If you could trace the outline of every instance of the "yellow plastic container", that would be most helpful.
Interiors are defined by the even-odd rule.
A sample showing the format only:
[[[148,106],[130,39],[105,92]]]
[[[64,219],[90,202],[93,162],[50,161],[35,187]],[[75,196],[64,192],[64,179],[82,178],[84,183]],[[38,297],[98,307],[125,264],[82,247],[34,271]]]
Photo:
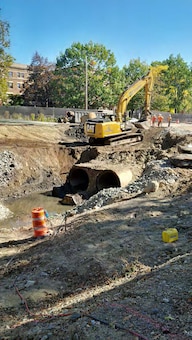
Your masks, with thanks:
[[[176,228],[170,228],[166,229],[166,230],[162,232],[162,240],[165,242],[170,243],[175,241],[178,240],[178,232]]]

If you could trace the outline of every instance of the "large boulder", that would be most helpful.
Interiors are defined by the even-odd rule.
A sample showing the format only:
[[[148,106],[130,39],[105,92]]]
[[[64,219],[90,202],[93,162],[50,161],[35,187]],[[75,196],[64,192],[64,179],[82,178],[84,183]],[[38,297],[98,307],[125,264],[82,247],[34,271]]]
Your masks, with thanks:
[[[181,153],[185,153],[192,154],[192,144],[187,144],[189,145],[185,145],[181,146],[183,145],[178,145],[178,151]]]
[[[142,129],[146,130],[150,129],[150,122],[147,120],[143,121],[140,122],[138,121],[139,122],[134,122],[134,124],[138,129]]]
[[[145,187],[144,186],[143,193],[148,193],[146,194],[153,192],[157,192],[159,188],[159,182],[155,181],[149,181]]]
[[[176,155],[170,158],[171,163],[175,166],[177,167],[186,168],[192,168],[192,154],[182,153],[177,155]]]

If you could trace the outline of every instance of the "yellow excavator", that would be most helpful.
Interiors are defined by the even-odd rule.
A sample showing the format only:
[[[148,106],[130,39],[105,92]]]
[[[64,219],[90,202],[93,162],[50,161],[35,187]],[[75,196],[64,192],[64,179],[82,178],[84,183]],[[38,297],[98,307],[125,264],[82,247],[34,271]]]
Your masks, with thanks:
[[[125,114],[128,104],[133,97],[143,88],[145,89],[145,106],[144,115],[146,120],[150,113],[151,96],[154,84],[155,81],[160,72],[167,69],[167,65],[160,65],[156,66],[152,66],[147,74],[140,79],[136,81],[126,89],[120,97],[117,105],[116,114],[109,117],[89,119],[85,121],[84,127],[84,131],[85,135],[89,138],[89,145],[112,145],[124,143],[134,144],[143,140],[143,135],[139,132],[131,132],[132,128],[132,124],[127,124],[127,121],[123,122],[123,118]]]

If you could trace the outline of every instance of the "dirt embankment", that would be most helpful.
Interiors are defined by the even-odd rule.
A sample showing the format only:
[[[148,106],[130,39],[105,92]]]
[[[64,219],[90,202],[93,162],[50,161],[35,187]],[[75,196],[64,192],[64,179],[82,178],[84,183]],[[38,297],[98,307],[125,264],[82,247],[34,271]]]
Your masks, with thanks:
[[[17,197],[29,194],[29,193],[50,190],[55,186],[61,186],[65,181],[70,168],[77,161],[80,156],[78,148],[68,148],[60,142],[67,142],[72,145],[75,140],[65,135],[65,132],[70,126],[57,124],[49,125],[41,125],[23,126],[22,125],[14,126],[8,125],[0,127],[0,152],[1,156],[0,163],[0,185],[2,188],[1,198],[5,199],[9,197]]]
[[[33,239],[31,228],[23,226],[15,227],[11,232],[8,241],[6,226],[1,230],[0,257],[0,274],[1,278],[0,295],[0,329],[2,339],[37,339],[95,340],[109,339],[188,340],[192,339],[191,317],[192,313],[192,257],[191,248],[192,234],[191,230],[192,220],[191,214],[192,194],[192,171],[190,167],[173,167],[170,163],[170,168],[176,177],[172,180],[163,181],[158,190],[147,195],[127,194],[117,202],[112,199],[111,204],[70,217],[65,221],[62,216],[47,221],[51,234],[43,239]],[[26,127],[25,131],[16,127],[15,134],[9,135],[8,130],[1,130],[0,141],[0,152],[11,152],[10,165],[10,180],[5,181],[3,189],[11,195],[11,190],[29,190],[29,187],[41,189],[46,181],[50,181],[49,186],[56,182],[55,177],[59,183],[72,164],[79,161],[88,161],[90,156],[90,147],[71,146],[75,141],[64,135],[65,125],[43,128],[32,127],[32,131]],[[191,144],[191,135],[182,128],[178,130],[151,129],[144,132],[144,142],[134,147],[99,147],[94,154],[99,162],[104,161],[129,165],[134,175],[134,180],[138,180],[151,161],[168,160],[178,153],[178,144]],[[178,241],[171,243],[163,243],[162,238],[162,231],[169,227],[176,228],[179,234]],[[62,140],[69,146],[57,143]],[[8,163],[8,154],[3,154]]]

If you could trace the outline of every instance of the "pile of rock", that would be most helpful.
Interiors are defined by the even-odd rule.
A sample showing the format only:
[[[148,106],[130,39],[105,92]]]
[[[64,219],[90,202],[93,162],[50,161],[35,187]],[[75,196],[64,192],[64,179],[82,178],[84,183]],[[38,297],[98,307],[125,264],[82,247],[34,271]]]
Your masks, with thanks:
[[[79,125],[70,127],[65,133],[67,136],[72,137],[75,139],[80,140],[82,142],[88,142],[88,140],[84,133],[84,129],[82,124]]]
[[[4,152],[0,152],[0,188],[6,187],[11,178],[13,177],[16,164],[15,157],[13,153],[9,151],[2,151]],[[2,220],[8,217],[12,214],[9,209],[5,207],[1,202],[0,204],[0,220]]]
[[[0,187],[2,187],[6,186],[12,177],[13,177],[16,164],[15,157],[13,153],[9,151],[2,151],[4,152],[0,152]]]

